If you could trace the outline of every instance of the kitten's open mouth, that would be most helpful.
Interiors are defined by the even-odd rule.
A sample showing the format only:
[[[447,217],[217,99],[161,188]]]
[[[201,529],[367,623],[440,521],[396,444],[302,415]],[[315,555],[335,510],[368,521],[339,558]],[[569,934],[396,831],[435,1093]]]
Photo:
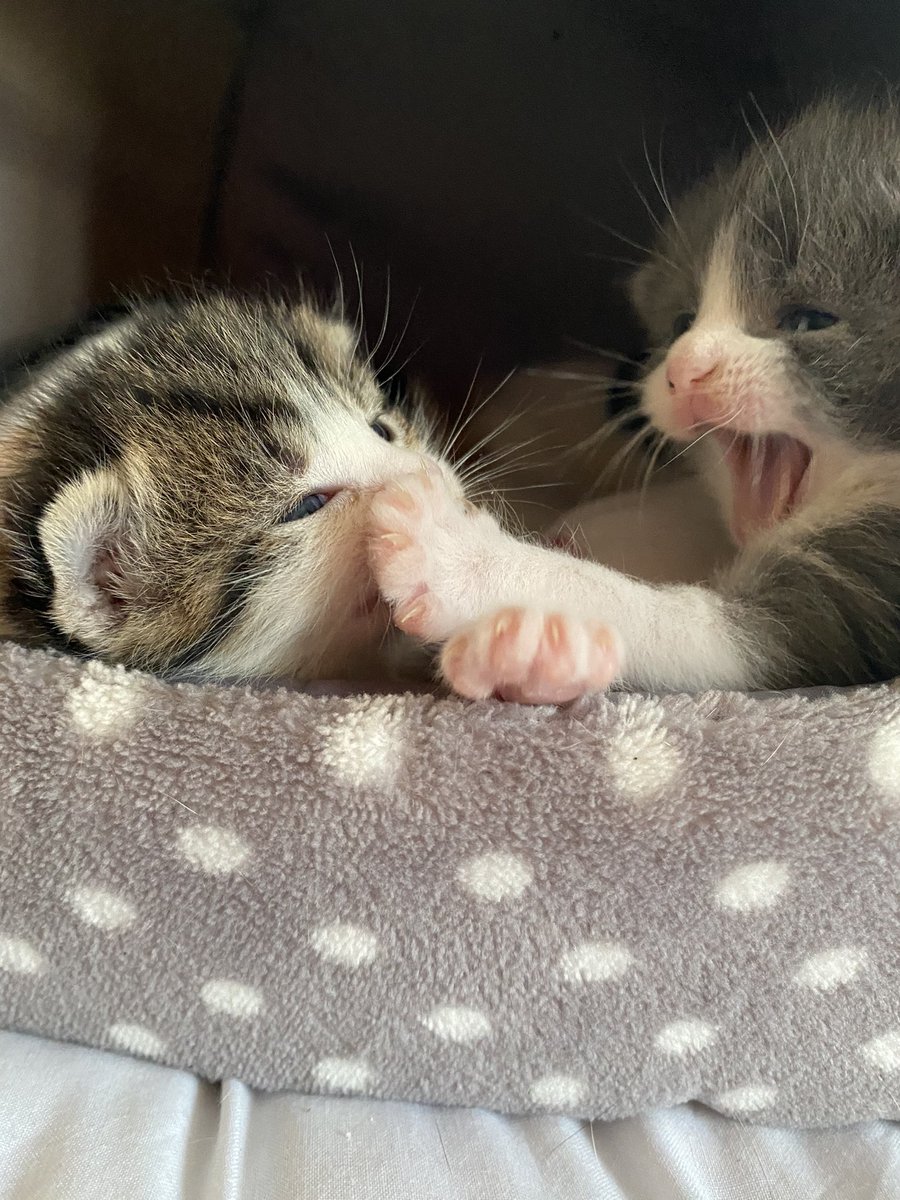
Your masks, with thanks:
[[[800,502],[812,456],[810,448],[798,439],[782,434],[773,434],[755,437],[722,429],[714,435],[719,443],[732,478],[732,532],[739,544],[744,544],[754,534],[778,524],[794,511]]]

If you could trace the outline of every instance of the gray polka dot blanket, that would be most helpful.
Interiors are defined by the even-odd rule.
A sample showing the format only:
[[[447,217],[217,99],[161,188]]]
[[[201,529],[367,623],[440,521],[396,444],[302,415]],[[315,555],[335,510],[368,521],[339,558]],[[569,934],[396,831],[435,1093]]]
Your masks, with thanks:
[[[139,674],[0,645],[0,1024],[147,1057],[216,1079],[232,1075],[261,1088],[361,1094],[523,1113],[548,1109],[607,1119],[695,1098],[746,1121],[813,1126],[900,1115],[900,692],[889,686],[813,695],[607,696],[560,710],[462,702],[428,695],[313,695],[274,689],[174,686]]]

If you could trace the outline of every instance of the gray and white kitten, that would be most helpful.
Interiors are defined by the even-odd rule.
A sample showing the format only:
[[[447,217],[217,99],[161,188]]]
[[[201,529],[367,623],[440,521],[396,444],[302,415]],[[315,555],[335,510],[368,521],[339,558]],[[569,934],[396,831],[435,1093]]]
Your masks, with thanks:
[[[900,674],[900,115],[891,102],[861,106],[830,99],[808,111],[778,135],[766,135],[737,164],[725,164],[676,206],[651,258],[633,281],[633,297],[655,347],[641,389],[641,408],[660,433],[687,447],[732,533],[734,558],[707,586],[652,586],[606,567],[514,541],[487,518],[467,519],[456,502],[423,485],[415,518],[391,510],[388,496],[381,497],[376,515],[383,532],[406,539],[375,557],[382,591],[396,603],[405,629],[444,643],[444,672],[457,690],[472,697],[496,694],[527,701],[560,701],[614,682],[647,689],[768,688],[877,681]]]

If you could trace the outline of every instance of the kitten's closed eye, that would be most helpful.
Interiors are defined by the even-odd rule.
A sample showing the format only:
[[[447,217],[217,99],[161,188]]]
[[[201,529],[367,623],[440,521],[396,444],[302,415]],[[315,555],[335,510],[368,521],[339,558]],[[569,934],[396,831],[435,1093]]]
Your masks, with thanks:
[[[394,433],[387,425],[380,421],[376,421],[371,424],[372,430],[381,438],[389,442],[393,441],[395,437]]]
[[[313,493],[302,498],[279,519],[282,524],[298,520],[311,515],[323,508],[331,499],[330,495],[323,493]]]
[[[801,333],[816,332],[833,326],[840,319],[835,315],[819,309],[800,306],[791,306],[781,311],[778,317],[777,326],[780,331]]]

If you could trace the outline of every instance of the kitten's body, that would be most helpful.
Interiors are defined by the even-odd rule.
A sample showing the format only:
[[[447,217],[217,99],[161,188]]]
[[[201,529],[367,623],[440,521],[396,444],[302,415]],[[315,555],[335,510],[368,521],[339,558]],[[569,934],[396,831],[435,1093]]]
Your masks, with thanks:
[[[378,501],[380,526],[407,537],[407,547],[381,555],[377,567],[383,590],[405,611],[405,592],[416,594],[416,614],[404,627],[445,642],[444,669],[455,688],[473,697],[497,692],[524,700],[562,700],[612,681],[653,689],[757,688],[869,682],[900,674],[900,116],[890,104],[860,109],[830,101],[810,111],[778,137],[766,138],[737,165],[724,166],[676,208],[652,259],[635,280],[634,298],[656,348],[641,386],[643,410],[657,430],[685,446],[732,531],[735,556],[707,585],[654,587],[602,566],[513,541],[498,529],[466,522],[456,505],[422,488],[416,527]]]
[[[374,491],[390,479],[428,463],[445,472],[447,487],[458,489],[455,479],[434,455],[421,411],[395,405],[379,387],[347,326],[304,307],[212,296],[136,305],[130,314],[34,364],[13,386],[0,409],[0,631],[31,644],[51,645],[167,674],[204,678],[380,676],[401,642],[373,585],[367,554],[369,500]]]

